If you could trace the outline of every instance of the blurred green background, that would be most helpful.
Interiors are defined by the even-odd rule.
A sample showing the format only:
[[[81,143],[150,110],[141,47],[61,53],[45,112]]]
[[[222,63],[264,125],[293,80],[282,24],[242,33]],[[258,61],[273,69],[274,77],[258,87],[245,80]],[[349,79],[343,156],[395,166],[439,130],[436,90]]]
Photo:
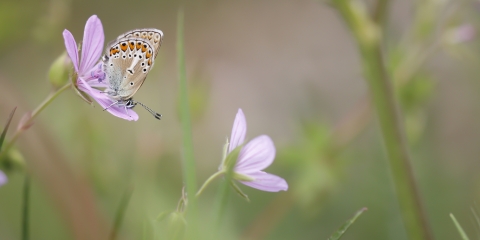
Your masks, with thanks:
[[[284,177],[289,184],[288,192],[268,193],[241,186],[251,199],[250,204],[232,193],[222,230],[213,229],[216,190],[220,180],[211,185],[198,201],[202,221],[201,236],[217,230],[227,239],[325,239],[362,207],[369,208],[347,232],[343,239],[406,239],[375,114],[370,105],[356,45],[342,20],[333,8],[321,1],[306,0],[222,1],[127,1],[1,0],[0,5],[0,124],[5,124],[9,111],[18,106],[7,140],[24,114],[39,105],[52,89],[47,76],[51,64],[65,49],[61,31],[68,29],[80,42],[86,20],[95,13],[102,20],[106,44],[122,33],[135,28],[159,28],[165,35],[155,66],[134,98],[164,115],[160,122],[141,108],[136,108],[140,118],[136,123],[122,120],[84,102],[71,90],[66,91],[42,112],[34,126],[22,135],[16,145],[33,177],[30,228],[31,239],[82,239],[109,231],[122,197],[128,189],[134,189],[120,233],[120,239],[165,239],[168,223],[154,220],[161,212],[174,210],[182,192],[181,130],[178,115],[178,87],[175,45],[177,11],[183,6],[185,17],[185,48],[193,122],[193,135],[198,184],[202,183],[219,167],[223,144],[230,133],[237,108],[242,108],[248,120],[247,138],[251,139],[261,134],[270,135],[277,148],[277,159],[266,171]],[[386,59],[403,111],[415,175],[431,227],[437,239],[458,239],[459,235],[448,215],[453,212],[470,236],[478,237],[479,228],[474,222],[471,208],[475,208],[479,193],[480,145],[479,38],[466,38],[460,27],[469,25],[472,35],[480,24],[478,1],[391,1],[384,35]],[[4,169],[10,178],[8,184],[0,188],[0,239],[20,239],[21,200],[25,169]],[[372,12],[376,1],[363,2]]]

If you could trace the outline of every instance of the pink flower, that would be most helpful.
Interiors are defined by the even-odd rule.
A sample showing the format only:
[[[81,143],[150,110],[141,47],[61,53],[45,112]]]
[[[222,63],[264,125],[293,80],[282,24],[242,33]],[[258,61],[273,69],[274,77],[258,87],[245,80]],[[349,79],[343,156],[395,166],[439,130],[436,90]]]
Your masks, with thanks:
[[[234,168],[234,178],[235,178],[244,185],[264,191],[272,192],[285,191],[288,189],[288,185],[283,178],[262,171],[273,163],[276,151],[272,140],[267,135],[262,135],[255,138],[243,146],[239,153],[236,164]],[[234,122],[231,135],[230,143],[228,149],[228,153],[230,153],[237,147],[243,144],[245,140],[246,128],[246,119],[241,109],[239,109]]]
[[[0,186],[5,185],[8,180],[7,176],[1,171],[0,172]]]
[[[138,120],[138,116],[136,112],[129,108],[116,104],[112,104],[116,101],[113,100],[96,87],[106,88],[107,84],[104,82],[105,74],[102,69],[102,63],[98,62],[103,51],[104,39],[103,27],[99,18],[95,14],[86,21],[82,46],[81,58],[79,59],[79,54],[76,42],[73,36],[68,30],[64,30],[63,35],[67,52],[74,66],[77,78],[75,84],[77,89],[87,94],[98,102],[102,107],[115,116],[121,118],[128,120]]]
[[[469,23],[467,23],[451,28],[445,32],[444,37],[448,44],[461,44],[469,42],[475,39],[477,34],[477,32],[476,27]]]

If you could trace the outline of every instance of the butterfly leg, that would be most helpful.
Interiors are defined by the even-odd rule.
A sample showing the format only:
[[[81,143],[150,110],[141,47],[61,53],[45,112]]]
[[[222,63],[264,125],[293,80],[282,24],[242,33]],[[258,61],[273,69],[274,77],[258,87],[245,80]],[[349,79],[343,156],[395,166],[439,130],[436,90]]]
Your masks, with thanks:
[[[104,111],[108,109],[112,106],[118,103],[118,101],[114,102],[107,107],[102,110]]]

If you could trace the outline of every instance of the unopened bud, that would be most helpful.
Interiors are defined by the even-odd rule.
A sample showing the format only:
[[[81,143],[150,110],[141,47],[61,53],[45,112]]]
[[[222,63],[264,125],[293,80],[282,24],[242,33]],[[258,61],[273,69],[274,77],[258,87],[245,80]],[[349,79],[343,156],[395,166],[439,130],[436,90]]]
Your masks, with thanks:
[[[178,212],[174,211],[176,212],[172,212],[169,216],[167,229],[168,239],[183,239],[184,234],[186,226],[186,221],[183,215],[183,213]]]
[[[57,58],[53,63],[50,68],[49,73],[49,79],[50,83],[55,87],[53,88],[59,88],[66,84],[68,82],[69,76],[69,72],[70,72],[72,68],[72,64],[70,58],[67,56],[65,52]]]

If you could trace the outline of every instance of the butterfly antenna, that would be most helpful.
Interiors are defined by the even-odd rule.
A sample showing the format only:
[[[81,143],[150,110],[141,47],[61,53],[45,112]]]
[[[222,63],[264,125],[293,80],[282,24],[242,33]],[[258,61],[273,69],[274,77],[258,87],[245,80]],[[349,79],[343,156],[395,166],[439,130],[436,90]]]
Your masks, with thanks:
[[[154,111],[145,105],[140,102],[136,101],[135,100],[135,104],[138,104],[145,108],[145,109],[153,115],[156,119],[161,120],[162,115]]]

